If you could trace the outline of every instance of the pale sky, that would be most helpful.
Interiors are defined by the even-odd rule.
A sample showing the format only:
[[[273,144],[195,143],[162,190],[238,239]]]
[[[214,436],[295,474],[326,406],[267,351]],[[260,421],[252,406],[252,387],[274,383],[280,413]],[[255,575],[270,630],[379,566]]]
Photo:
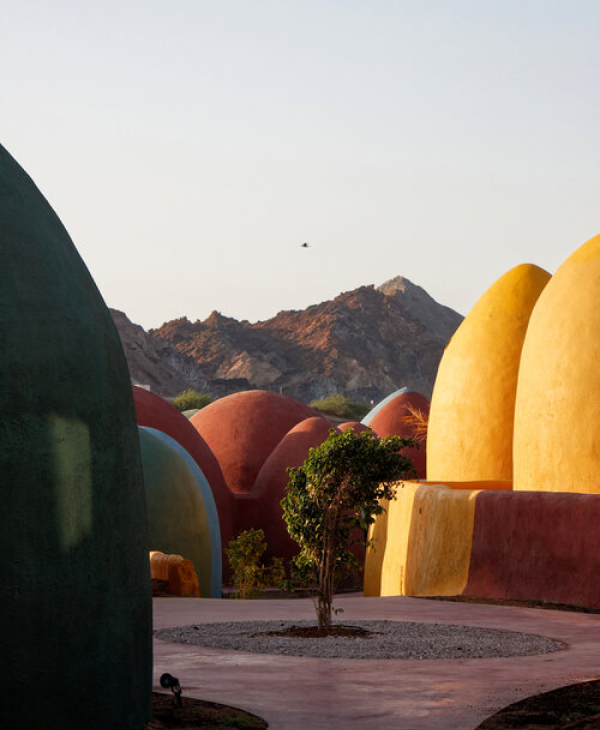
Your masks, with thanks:
[[[33,178],[65,224],[107,302],[147,328],[179,316],[202,320],[214,309],[235,318],[266,319],[283,309],[301,309],[363,284],[377,284],[400,274],[427,289],[435,299],[466,314],[483,292],[508,269],[522,262],[535,263],[553,272],[574,249],[600,231],[600,3],[595,0],[160,0],[51,0],[0,0],[1,142]]]

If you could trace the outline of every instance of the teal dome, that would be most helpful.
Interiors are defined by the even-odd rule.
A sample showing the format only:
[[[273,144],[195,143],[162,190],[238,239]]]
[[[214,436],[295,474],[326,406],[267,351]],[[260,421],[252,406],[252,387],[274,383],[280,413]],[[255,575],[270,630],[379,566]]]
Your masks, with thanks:
[[[201,597],[221,598],[221,559],[220,536],[217,540],[218,517],[209,484],[196,463],[177,442],[162,432],[141,426],[139,431],[146,497],[150,549],[169,554],[179,554],[193,562],[198,578]]]

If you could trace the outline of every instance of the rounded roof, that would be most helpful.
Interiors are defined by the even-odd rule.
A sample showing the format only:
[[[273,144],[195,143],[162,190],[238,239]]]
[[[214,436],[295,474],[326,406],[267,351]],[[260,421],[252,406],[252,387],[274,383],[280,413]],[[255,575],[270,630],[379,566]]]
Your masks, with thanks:
[[[600,451],[598,447],[600,425],[600,379],[598,367],[600,360],[600,235],[589,240],[574,252],[558,269],[541,295],[531,317],[521,356],[515,413],[514,457],[515,463],[514,490],[534,490],[589,493],[599,493]]]
[[[396,435],[406,438],[414,438],[414,426],[404,420],[411,415],[409,408],[411,407],[420,411],[427,415],[429,413],[430,403],[426,397],[414,391],[403,391],[387,402],[385,406],[377,412],[370,422],[370,428],[380,437]],[[412,460],[415,469],[419,478],[424,479],[426,474],[426,443],[420,443],[420,448],[411,448],[403,450],[403,454]]]
[[[371,421],[376,414],[389,403],[397,397],[402,394],[410,392],[410,389],[406,387],[402,387],[392,393],[382,400],[372,408],[362,420],[361,423],[369,427]]]
[[[361,422],[353,421],[348,421],[350,422],[345,422],[338,425],[337,428],[341,433],[350,428],[358,435],[370,427]]]
[[[185,416],[170,403],[156,394],[133,385],[133,393],[138,424],[162,431],[178,442],[192,457],[196,462],[210,485],[217,506],[223,539],[232,532],[231,522],[232,518],[231,495],[227,488],[223,474],[216,458],[207,444]]]
[[[211,545],[209,521],[201,486],[183,457],[171,445],[148,429],[140,428],[139,433],[146,498],[146,505],[148,520],[149,548],[169,554],[177,553],[193,562],[198,577],[201,597],[211,597]]]
[[[259,471],[266,459],[286,433],[299,422],[319,414],[308,406],[289,397],[262,390],[253,390],[237,393],[220,399],[205,407],[190,420],[218,460],[229,489],[235,494],[246,494],[251,491]]]
[[[270,554],[281,557],[288,560],[299,551],[298,545],[289,536],[283,517],[283,511],[280,503],[285,495],[285,488],[289,480],[287,468],[300,466],[306,460],[310,448],[319,446],[328,436],[333,427],[324,417],[317,416],[308,418],[295,425],[281,440],[265,461],[256,479],[254,487],[249,497],[256,501],[258,509],[250,511],[248,517],[254,521],[259,520],[260,524],[247,526],[261,527],[264,531]],[[240,514],[240,519],[244,521],[244,515]],[[238,504],[238,510],[242,505],[241,500]]]
[[[205,584],[205,590],[210,590],[209,597],[216,598],[222,598],[222,549],[219,517],[213,493],[208,481],[197,463],[181,444],[162,431],[144,426],[138,426],[141,430],[145,431],[162,441],[179,455],[183,459],[194,478],[201,492],[208,523],[210,538],[210,587]]]
[[[148,690],[152,674],[152,607],[147,583],[148,567],[143,479],[129,374],[118,333],[100,293],[61,221],[26,173],[0,144],[0,344],[1,484],[4,508],[0,516],[0,553],[2,557],[2,597],[0,609],[2,624],[11,628],[3,636],[3,657],[10,657],[10,670],[14,680],[8,707],[1,716],[17,718],[19,727],[142,727],[148,713]]]
[[[512,468],[514,411],[521,351],[532,311],[551,275],[535,265],[523,264],[508,271],[486,291],[460,325],[446,349],[439,366],[432,398],[428,432],[427,476],[429,480],[472,481],[512,479]]]

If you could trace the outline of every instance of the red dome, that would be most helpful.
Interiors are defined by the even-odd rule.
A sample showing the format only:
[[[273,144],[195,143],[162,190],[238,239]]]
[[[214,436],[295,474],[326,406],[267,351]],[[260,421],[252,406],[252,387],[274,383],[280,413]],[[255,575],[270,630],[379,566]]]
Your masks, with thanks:
[[[336,427],[341,433],[350,428],[358,435],[366,430],[368,430],[370,427],[360,422],[354,421],[350,421],[341,424]]]
[[[410,391],[400,394],[376,413],[368,425],[381,438],[392,435],[396,435],[406,438],[412,438],[414,433],[414,427],[403,419],[410,415],[409,406],[426,414],[429,414],[430,401],[424,396],[416,392]],[[426,444],[422,442],[419,449],[407,449],[402,452],[412,460],[419,479],[426,479]]]
[[[268,547],[267,560],[272,556],[283,557],[286,561],[298,553],[298,546],[288,534],[280,503],[285,495],[285,488],[289,480],[286,468],[299,466],[306,460],[310,448],[319,446],[328,436],[332,425],[325,419],[319,416],[306,419],[297,424],[284,436],[265,462],[259,473],[252,491],[247,500],[238,502],[238,512],[241,529],[261,527],[264,531]]]
[[[236,494],[249,494],[264,462],[286,433],[302,420],[318,415],[312,408],[291,398],[266,391],[254,390],[237,393],[215,401],[193,416],[190,422],[201,435],[217,459],[229,489]]]

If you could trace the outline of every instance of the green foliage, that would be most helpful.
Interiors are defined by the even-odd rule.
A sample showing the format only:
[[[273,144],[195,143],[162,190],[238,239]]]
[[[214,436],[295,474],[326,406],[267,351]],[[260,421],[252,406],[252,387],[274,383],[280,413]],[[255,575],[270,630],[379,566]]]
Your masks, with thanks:
[[[285,588],[287,585],[285,569],[282,558],[274,557],[269,567],[260,562],[267,546],[263,529],[251,529],[240,532],[237,538],[230,541],[225,551],[231,568],[233,584],[236,589],[238,597],[244,599],[256,596],[260,589],[269,586]]]
[[[394,436],[378,439],[369,429],[357,436],[350,428],[339,435],[332,429],[328,438],[317,448],[311,448],[304,464],[297,468],[288,470],[290,480],[286,488],[286,495],[281,503],[289,534],[300,546],[301,552],[293,562],[293,578],[307,586],[313,585],[317,598],[317,615],[319,628],[330,628],[333,596],[339,583],[349,572],[362,567],[351,551],[352,544],[365,542],[365,532],[383,510],[379,500],[395,498],[394,482],[416,476],[411,460],[400,453],[401,449],[415,445],[414,441]]]
[[[353,400],[342,394],[335,394],[320,400],[315,400],[310,404],[314,409],[327,414],[351,420],[360,421],[369,412],[370,407],[365,404]]]
[[[183,411],[194,409],[201,409],[213,402],[213,400],[208,394],[200,393],[192,389],[187,389],[173,399],[172,403],[178,410]]]

